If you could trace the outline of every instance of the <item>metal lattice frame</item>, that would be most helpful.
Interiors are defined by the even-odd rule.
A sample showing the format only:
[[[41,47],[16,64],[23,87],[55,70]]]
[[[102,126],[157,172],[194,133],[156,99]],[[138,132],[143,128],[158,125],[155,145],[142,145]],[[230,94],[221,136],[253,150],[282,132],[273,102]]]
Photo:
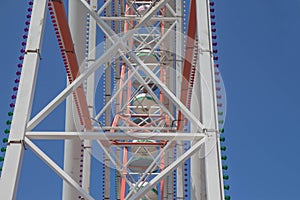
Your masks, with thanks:
[[[43,36],[47,4],[46,0],[34,1],[23,69],[11,129],[0,185],[0,199],[15,199],[25,144],[35,153],[64,180],[64,200],[73,199],[79,195],[86,199],[93,199],[89,193],[90,183],[91,157],[90,152],[91,140],[97,140],[106,155],[106,164],[112,162],[119,171],[122,194],[120,199],[138,199],[144,197],[154,187],[161,183],[161,197],[171,198],[163,194],[167,191],[163,186],[171,183],[174,179],[165,179],[177,168],[177,198],[184,198],[183,183],[183,162],[191,158],[191,194],[193,199],[206,199],[213,200],[224,199],[222,171],[218,130],[212,52],[209,12],[209,0],[191,0],[190,18],[194,17],[198,20],[192,28],[192,44],[199,44],[192,47],[193,56],[198,50],[197,58],[191,62],[196,69],[193,78],[189,76],[190,70],[184,71],[187,67],[184,63],[183,57],[182,14],[182,1],[176,0],[144,1],[151,4],[151,9],[142,16],[136,11],[119,16],[113,16],[108,12],[104,15],[100,15],[107,9],[111,9],[113,0],[108,0],[98,9],[97,1],[93,0],[89,3],[83,0],[78,0],[72,6],[79,6],[84,16],[86,11],[91,17],[89,24],[89,43],[88,68],[79,74],[74,58],[80,60],[81,54],[77,47],[70,52],[66,51],[71,72],[75,73],[66,88],[35,116],[29,120],[31,112],[40,56],[41,43]],[[71,159],[65,159],[64,171],[31,141],[36,139],[51,139],[77,141],[69,145],[77,146],[78,141],[83,141],[84,150],[83,181],[81,186],[76,178],[70,172],[77,163]],[[106,99],[106,104],[99,113],[94,114],[94,71],[114,57],[120,56],[130,72],[128,76],[119,72],[122,80],[115,94],[109,94],[110,86],[105,87],[112,100]],[[81,119],[83,130],[79,133],[74,130],[74,125],[66,126],[67,132],[36,132],[32,130],[61,103],[67,98],[72,101],[72,93],[77,105],[77,117]],[[126,155],[129,146],[137,145],[132,142],[119,142],[119,140],[130,141],[142,137],[149,137],[161,146],[159,153],[153,157],[153,162],[143,173],[138,181],[134,180],[127,167],[129,159]],[[152,96],[157,104],[159,113],[155,122],[149,122],[142,126],[132,123],[129,117],[135,114],[131,105],[135,94],[127,91],[127,100],[122,102],[122,92],[131,86],[133,78]],[[160,76],[153,72],[132,48],[132,45],[124,41],[135,40],[137,45],[135,49],[140,49],[144,44],[153,48],[148,52],[148,56],[155,52],[157,47],[164,46],[166,50],[176,51],[176,62],[171,60],[171,65],[177,64],[178,68],[174,76],[170,76],[162,63],[159,70]],[[100,27],[107,37],[107,50],[97,59],[93,50],[96,45],[96,24]],[[62,1],[51,1],[58,22],[67,25],[65,12]],[[72,39],[77,45],[77,36],[73,33],[76,29],[70,21],[71,30],[60,29],[65,46],[72,44]],[[146,35],[138,34],[139,28],[158,21],[165,30],[161,30],[158,38],[152,35],[158,34],[152,29],[148,29]],[[115,117],[115,122],[110,126],[110,115],[109,110],[114,99],[120,102],[118,113]],[[98,119],[105,113],[106,122],[105,127],[91,126],[91,119]],[[117,145],[122,146],[120,150],[124,149],[125,155],[123,160],[109,148]],[[168,40],[171,36],[171,31],[176,29],[176,45],[167,46]],[[173,155],[173,145],[177,145],[177,158],[169,161],[166,156],[169,150]],[[150,81],[156,85],[162,94],[159,99],[149,85]],[[134,4],[139,1],[119,1],[129,9],[134,10]],[[162,122],[166,123],[170,119],[174,121],[179,120],[175,129],[171,126],[165,127]],[[136,187],[151,175],[155,175],[144,188]],[[191,130],[186,132],[183,128],[183,123],[185,119],[191,123]],[[191,146],[187,151],[183,150],[182,141],[191,141]],[[186,88],[179,75],[187,76],[188,84],[191,88]],[[109,197],[109,181],[105,183],[105,198]],[[125,28],[127,22],[129,30],[120,36],[118,30]],[[156,173],[151,173],[151,169],[156,165],[162,169]],[[113,28],[109,25],[111,21],[123,23]],[[87,79],[87,94],[83,93],[82,86]],[[105,65],[106,76],[110,77],[109,65]],[[124,187],[127,183],[131,191],[126,195]],[[169,57],[165,53],[158,52],[162,58]],[[109,171],[106,167],[105,176],[109,179]],[[163,12],[164,16],[156,16],[157,12]],[[172,85],[173,80],[177,80],[177,86]],[[191,97],[186,95],[186,91],[190,91]],[[74,156],[80,156],[75,152],[70,152]],[[66,121],[74,120],[69,116]],[[126,134],[127,130],[135,134]],[[147,75],[145,80],[141,73]],[[120,9],[114,3],[115,9]],[[151,36],[151,41],[145,39]]]

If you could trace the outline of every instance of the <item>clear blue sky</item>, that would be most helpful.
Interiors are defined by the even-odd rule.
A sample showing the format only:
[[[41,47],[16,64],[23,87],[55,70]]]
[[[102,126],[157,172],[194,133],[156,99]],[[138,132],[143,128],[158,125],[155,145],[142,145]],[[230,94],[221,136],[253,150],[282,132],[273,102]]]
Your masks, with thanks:
[[[231,187],[229,192],[233,199],[240,200],[266,200],[299,199],[300,162],[299,153],[300,134],[298,129],[300,112],[299,105],[299,82],[300,66],[298,61],[300,42],[300,0],[253,0],[249,1],[229,0],[216,0],[216,15],[220,68],[225,84],[227,92],[227,115],[225,129],[226,142],[230,180],[228,182]],[[24,26],[27,1],[12,0],[3,2],[0,9],[1,26],[0,39],[1,43],[0,118],[0,131],[6,128],[5,122],[8,118],[7,113],[9,111],[10,97],[14,83]],[[47,167],[31,152],[27,149],[25,156],[19,188],[18,199],[24,200],[33,199],[48,199],[61,199],[61,180]],[[36,104],[33,108],[34,114],[39,110],[62,89],[65,83],[64,70],[56,46],[53,30],[48,21],[47,26],[40,70],[36,94],[40,97],[35,100]],[[63,157],[60,153],[63,149],[63,142],[38,142],[39,146],[43,147],[53,159],[62,164]],[[55,115],[65,113],[63,104],[38,128],[64,127],[64,118],[58,121]],[[57,90],[42,89],[56,86]],[[54,77],[51,83],[48,77]]]

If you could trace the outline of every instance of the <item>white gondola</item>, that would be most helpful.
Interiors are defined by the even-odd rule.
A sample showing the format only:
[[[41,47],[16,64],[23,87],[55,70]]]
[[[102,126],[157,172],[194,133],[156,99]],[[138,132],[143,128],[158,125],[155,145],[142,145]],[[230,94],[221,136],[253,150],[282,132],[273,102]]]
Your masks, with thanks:
[[[131,147],[131,152],[137,157],[155,157],[158,153],[158,151],[157,146],[146,146],[148,147],[141,146],[140,150],[138,145],[136,146]],[[139,142],[152,143],[156,141],[152,140],[133,140],[133,142]]]
[[[143,147],[143,145],[134,145],[131,147],[131,151],[130,151],[133,157],[129,163],[128,166],[129,169],[133,172],[141,173],[145,171],[151,164],[158,153],[158,147],[156,146],[147,146],[146,143]],[[150,140],[133,140],[133,144],[134,143],[140,142],[151,143],[156,141]],[[152,169],[151,172],[153,172],[157,171],[158,168],[156,164]]]
[[[134,157],[130,162],[128,165],[128,170],[129,168],[131,172],[137,173],[141,173],[145,172],[148,167],[150,166],[153,161],[154,160],[150,157]],[[149,172],[155,172],[157,169],[157,167],[155,167]]]
[[[140,16],[144,16],[151,8],[150,4],[144,4],[140,6],[137,8],[137,10]],[[147,25],[149,26],[153,26],[154,24],[154,22],[148,22]]]
[[[153,71],[158,64],[159,62],[159,58],[155,53],[151,53],[151,50],[146,48],[144,48],[138,51],[136,55],[145,63],[145,65]]]
[[[134,105],[133,111],[137,114],[154,114],[150,112],[152,112],[155,111],[151,108],[156,105],[156,103],[152,97],[146,93],[140,93],[142,94],[138,94],[133,100],[133,107]]]

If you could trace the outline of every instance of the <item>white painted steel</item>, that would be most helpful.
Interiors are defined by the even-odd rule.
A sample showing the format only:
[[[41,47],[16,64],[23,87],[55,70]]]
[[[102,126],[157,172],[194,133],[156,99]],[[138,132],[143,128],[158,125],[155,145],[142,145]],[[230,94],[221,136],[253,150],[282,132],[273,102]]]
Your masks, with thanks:
[[[89,200],[94,200],[94,198],[89,195],[85,190],[81,188],[79,184],[67,173],[62,169],[49,157],[40,149],[31,141],[27,138],[25,138],[25,142],[32,151],[42,160],[55,172],[71,187],[79,193],[84,199]],[[75,199],[76,199],[79,197],[77,196]]]
[[[155,133],[147,132],[135,132],[131,134],[130,133],[114,132],[116,133],[112,134],[109,132],[104,133],[98,132],[42,132],[36,131],[34,132],[27,132],[26,135],[28,138],[38,140],[55,140],[72,139],[77,138],[91,140],[114,140],[112,139],[119,140],[133,140],[142,139],[161,140],[165,140],[186,141],[197,140],[202,139],[206,135],[202,133],[194,133],[176,132],[178,133],[166,132]]]
[[[86,8],[89,13],[96,21],[99,26],[107,36],[110,41],[116,45],[115,41],[118,37],[119,39],[119,40],[124,37],[125,37],[125,35],[130,33],[130,36],[129,36],[125,38],[129,38],[133,33],[134,35],[134,31],[132,31],[125,33],[120,39],[117,35],[100,17],[95,14],[91,8],[85,1],[81,0],[81,2]],[[166,113],[170,116],[173,121],[174,119],[173,115],[166,109],[164,105],[162,105],[152,90],[148,85],[137,72],[135,75],[138,81],[143,84],[143,85],[147,90],[150,94]],[[151,15],[158,10],[165,4],[166,4],[167,0],[163,0],[158,3],[155,7],[151,9],[135,27],[136,30],[150,19]],[[126,85],[124,82],[124,86],[119,88],[117,92],[114,95],[112,99],[110,99],[109,103],[105,105],[103,109],[98,113],[95,119],[97,120],[111,103],[112,103],[113,99],[117,97],[117,93],[119,93]],[[131,64],[121,51],[119,51],[122,57],[128,66],[132,69],[133,73],[135,73],[138,69],[139,68],[134,69]],[[124,43],[125,39],[121,41],[121,43],[126,46]],[[129,77],[125,82],[127,83],[129,79]],[[155,49],[158,45],[158,44],[153,48]],[[153,49],[150,53],[150,54],[153,53]],[[132,51],[130,49],[126,51]],[[164,37],[163,37],[161,41],[162,41]]]
[[[121,54],[121,55],[125,62],[129,67],[132,71],[131,75],[127,78],[123,84],[123,86],[118,88],[118,89],[110,99],[96,116],[94,120],[98,120],[101,115],[106,111],[109,106],[116,98],[119,94],[127,85],[131,78],[135,76],[139,83],[145,87],[148,92],[154,99],[156,103],[158,103],[162,110],[173,120],[175,119],[174,117],[168,110],[159,100],[143,78],[137,73],[137,69],[138,71],[139,67],[136,68],[132,67],[132,63],[130,63],[129,59],[125,56]]]
[[[115,16],[111,17],[101,17],[99,18],[106,21],[110,21],[117,20],[124,21],[128,20],[141,21],[141,19],[144,17],[134,16],[128,16],[122,17]],[[170,22],[168,21],[175,21],[176,19],[176,17],[154,17],[156,16],[150,18],[152,19],[149,19],[150,23],[153,21],[153,22],[156,21],[162,20]]]
[[[105,199],[110,199],[110,179],[111,173],[110,168],[111,170],[111,165],[109,157],[106,155],[104,155],[104,173],[101,174],[105,176],[104,181],[105,183],[103,184],[104,196]],[[105,77],[105,104],[106,106],[111,99],[112,94],[111,93],[112,85],[110,84],[112,79],[111,74],[112,76],[112,70],[110,66],[109,67],[109,62],[106,62]],[[98,15],[102,13],[104,10],[104,8],[106,8],[105,13],[105,15],[110,15],[111,11],[111,0],[107,0],[105,4],[99,9],[98,14]],[[101,122],[104,123],[102,122],[106,123],[101,125],[110,125],[111,123],[111,112],[110,107],[108,107],[104,110],[105,112],[105,119]],[[106,49],[110,48],[111,44],[110,42],[106,40],[105,43],[105,49]],[[108,154],[110,151],[110,149],[108,149]],[[90,15],[91,18],[95,19]],[[100,10],[103,9],[102,11]]]
[[[193,199],[206,200],[206,193],[205,176],[205,172],[204,153],[202,148],[202,151],[197,153],[192,156],[191,157],[191,175],[192,173],[191,180],[191,198]],[[192,94],[191,105],[191,109],[195,116],[202,120],[202,117],[200,105],[200,100],[199,100],[201,96],[200,91],[200,74],[198,69],[198,71],[196,70],[194,81],[194,86]],[[196,131],[196,127],[192,125],[191,128],[191,132]]]
[[[161,157],[165,155],[165,153],[169,148],[171,146],[172,142],[168,142],[165,146],[156,157],[154,160],[145,171],[143,174],[136,183],[136,185],[138,185],[143,182],[150,176],[148,175],[151,175],[150,171],[156,166]],[[129,198],[132,194],[138,192],[134,189],[135,188],[131,186],[131,190],[127,195],[125,199],[125,200]]]
[[[82,188],[88,193],[90,192],[90,185],[91,163],[92,141],[90,140],[84,140],[83,164],[82,184]],[[93,63],[94,63],[96,55],[96,23],[94,19],[90,17],[88,27],[89,25],[89,29],[88,54],[87,63],[89,68]],[[95,111],[94,112],[95,84],[95,75],[93,72],[87,80],[87,89],[86,93],[87,97],[87,102],[90,116],[93,116]],[[96,12],[97,9],[97,4],[98,6],[97,0],[91,0],[90,3],[92,7]]]
[[[142,77],[139,73],[134,73],[135,77],[138,81],[138,82],[144,86],[149,94],[153,97],[155,101],[166,114],[173,120],[175,119],[174,117],[169,111],[160,101],[149,86],[148,85],[148,84]],[[133,72],[137,71],[139,68],[140,67],[134,68],[132,65],[129,61],[125,56],[122,56],[125,62]]]
[[[185,117],[189,119],[191,122],[192,123],[197,125],[199,129],[199,132],[203,131],[204,127],[202,124],[186,106],[170,91],[154,73],[140,60],[138,56],[137,56],[133,53],[131,53],[130,56],[134,61],[140,65],[142,69],[147,75],[160,89],[169,99],[176,107],[178,109],[183,113]],[[126,49],[127,48],[123,45],[125,44],[121,44],[123,47],[125,51]]]
[[[179,164],[180,164],[186,160],[192,155],[198,151],[203,143],[205,142],[206,138],[206,137],[196,143],[188,150],[178,158],[171,164],[163,170],[160,174],[155,177],[141,190],[140,190],[135,194],[130,197],[126,197],[126,199],[131,199],[133,200],[138,199],[144,196],[149,190],[157,185],[159,181],[161,181],[164,177],[172,172],[173,172],[173,170],[177,168]]]
[[[199,57],[198,62],[199,66],[198,83],[195,89],[196,90],[200,91],[200,96],[194,96],[194,100],[200,97],[201,105],[197,107],[200,109],[200,115],[202,123],[208,128],[218,130],[218,122],[216,94],[215,88],[214,65],[212,55],[212,47],[211,34],[210,19],[209,0],[203,0],[201,1],[196,1],[197,17],[197,28],[199,44]],[[193,196],[194,194],[196,199],[219,200],[223,200],[224,196],[222,172],[222,165],[221,161],[218,131],[210,133],[205,144],[205,148],[199,155],[192,158],[192,173],[198,171],[199,174],[199,165],[202,167],[200,177],[195,176],[196,180],[192,180]],[[203,194],[203,187],[205,190],[206,194]],[[204,159],[204,162],[200,159]],[[193,94],[198,94],[194,92]],[[193,103],[195,106],[195,101]]]
[[[46,15],[46,10],[47,0],[41,0],[39,1],[34,1],[26,49],[26,53],[24,57],[23,67],[19,85],[19,89],[14,111],[9,139],[6,152],[5,159],[3,166],[0,189],[0,199],[16,199],[16,195],[22,162],[24,149],[24,143],[25,129],[31,114],[31,110],[33,99],[39,60],[40,58],[40,51],[44,30]]]
[[[56,97],[46,106],[33,118],[30,121],[27,126],[27,130],[31,130],[37,125],[47,116],[61,103],[74,91],[93,73],[105,62],[109,60],[114,56],[116,52],[120,47],[123,42],[123,41],[127,41],[134,33],[135,32],[131,31],[126,33],[120,38],[118,38],[116,43],[111,46],[106,52],[102,54],[102,56],[95,61],[93,65],[92,65],[86,70],[82,73],[69,85]],[[135,27],[138,28],[145,24],[147,20],[165,4],[167,0],[163,0],[156,4],[156,6],[149,12],[143,18]],[[90,13],[93,17],[95,19],[98,17],[92,9]],[[83,5],[85,5],[90,11],[90,6],[84,1],[82,1]],[[102,26],[107,26],[106,24]]]
[[[122,48],[125,52],[131,52],[130,54],[129,55],[134,61],[140,65],[142,69],[147,75],[163,92],[185,116],[185,117],[189,119],[192,123],[197,124],[197,125],[201,132],[204,128],[205,129],[198,119],[197,119],[189,109],[187,109],[185,105],[170,91],[161,81],[141,60],[138,56],[130,50],[130,48],[123,42],[127,40],[125,40],[120,42],[120,44]],[[113,30],[97,16],[92,12],[87,3],[82,0],[80,1],[85,5],[87,9],[90,13],[97,21],[97,22],[105,33],[109,36],[113,35],[115,39],[117,37]],[[143,19],[147,16],[148,18],[150,12],[154,11],[152,9],[151,11],[145,15]],[[145,22],[147,19],[140,21],[140,24]],[[128,34],[128,33],[123,36],[123,37],[119,38],[118,42],[122,38]],[[135,26],[137,30],[139,24]],[[162,1],[157,4],[164,2]],[[117,41],[115,45],[118,43]]]
[[[180,97],[181,91],[180,93],[182,78],[183,65],[184,55],[184,50],[183,52],[184,47],[183,42],[184,42],[183,23],[183,1],[181,0],[176,0],[176,12],[175,14],[177,18],[175,41],[176,41],[176,74],[175,81],[176,79],[175,86],[176,90],[175,90],[177,98],[178,97]],[[184,165],[180,164],[177,169],[176,178],[176,185],[177,183],[176,190],[177,194],[176,195],[177,199],[184,199]],[[177,144],[177,149],[176,154],[178,159],[183,153],[184,151],[184,145],[182,141],[178,141]]]
[[[113,0],[107,0],[101,7],[97,12],[97,15],[100,15],[108,6],[111,2]]]
[[[111,8],[111,0],[108,0],[98,11],[97,0],[92,0],[90,5],[84,0],[69,1],[69,12],[70,26],[79,63],[83,62],[85,51],[85,43],[86,11],[90,14],[89,44],[88,67],[82,74],[67,87],[28,123],[28,118],[30,114],[39,56],[40,45],[42,38],[44,23],[38,24],[38,20],[44,22],[46,0],[35,1],[23,69],[35,67],[22,74],[12,127],[4,164],[3,173],[0,183],[0,199],[15,199],[15,195],[23,153],[24,133],[26,144],[60,176],[64,179],[63,194],[63,200],[72,200],[82,196],[86,199],[94,199],[88,194],[90,189],[91,145],[91,140],[98,140],[98,144],[102,147],[106,157],[105,164],[112,162],[131,189],[126,199],[138,199],[142,197],[162,180],[166,178],[177,167],[177,199],[184,199],[184,188],[183,163],[186,159],[191,158],[191,191],[192,199],[207,200],[219,200],[224,199],[221,159],[218,138],[218,131],[212,51],[209,12],[209,0],[197,0],[197,28],[199,43],[199,67],[196,73],[190,111],[179,99],[182,67],[183,62],[182,7],[182,1],[161,0],[156,2],[155,6],[142,17],[132,16],[99,16],[105,9]],[[87,99],[90,115],[94,117],[94,73],[102,64],[111,59],[114,55],[120,55],[126,64],[132,71],[132,77],[136,78],[140,84],[144,86],[161,108],[172,120],[176,118],[169,112],[175,112],[160,102],[148,84],[137,71],[141,69],[147,76],[167,97],[185,116],[191,123],[191,133],[177,132],[170,127],[149,127],[146,131],[158,131],[158,133],[147,132],[141,127],[114,127],[109,126],[111,116],[106,114],[106,126],[96,127],[92,130],[82,130],[85,132],[76,132],[72,111],[72,92],[87,79]],[[131,53],[128,59],[121,51],[129,52],[132,50],[125,42],[135,35],[137,30],[144,25],[158,20],[168,23],[166,31],[149,52],[151,54],[171,36],[171,30],[176,28],[176,62],[176,76],[171,78],[176,80],[173,86],[170,82],[165,85],[149,67],[149,63],[142,61],[136,53]],[[153,161],[137,182],[131,182],[131,173],[123,174],[123,171],[129,164],[123,166],[119,158],[110,148],[109,140],[139,140],[143,138],[157,140],[164,140],[169,141],[156,157],[152,157]],[[31,130],[59,105],[67,97],[66,118],[66,132],[26,132]],[[66,140],[65,155],[65,172],[28,139],[57,140]],[[102,56],[95,61],[95,52],[91,52],[96,45],[96,22],[113,43]],[[161,157],[168,157],[167,150],[177,143],[177,159],[159,173],[148,173],[159,164]],[[106,22],[120,20],[122,24],[125,20],[133,20],[137,22],[133,31],[129,31],[119,38],[118,31],[112,30]],[[79,164],[82,140],[84,140],[83,187],[79,186]],[[111,101],[106,100],[106,105],[95,118],[98,119],[101,114],[108,109],[113,100],[118,96],[117,92]],[[164,6],[170,16],[153,16]],[[105,190],[109,189],[109,176],[108,167],[105,168]],[[184,153],[183,146],[183,141],[189,141],[194,145]],[[158,174],[146,186],[144,182],[148,176]],[[138,191],[134,189],[134,184],[141,185],[146,187]],[[129,78],[119,90],[124,89]],[[105,197],[109,197],[109,192],[105,191]],[[171,7],[176,2],[175,10]],[[27,113],[25,117],[20,113]],[[141,67],[135,67],[137,63]],[[108,69],[108,64],[104,70]],[[170,190],[165,188],[165,192]],[[114,9],[118,8],[117,4]]]
[[[86,30],[86,15],[84,7],[77,1],[69,1],[68,4],[69,10],[68,14],[68,18],[69,26],[78,63],[81,69],[85,58]],[[83,142],[79,138],[71,140],[65,140],[64,153],[64,169],[78,184],[81,178],[79,176],[81,168],[80,165],[82,164],[81,151]],[[82,131],[77,129],[76,124],[75,117],[78,113],[74,109],[74,103],[73,95],[71,95],[66,98],[66,112],[65,131]],[[79,195],[77,191],[72,187],[64,181],[63,186],[62,200],[72,200],[77,199]],[[82,71],[83,69],[78,70]]]
[[[112,152],[114,151],[109,151],[109,147],[107,147],[107,143],[103,142],[99,140],[97,140],[98,145],[101,147],[107,157],[111,162],[115,168],[120,174],[120,175],[127,183],[128,184],[130,185],[131,183],[122,172],[124,166],[122,165],[120,160],[118,159],[114,159],[118,157]]]
[[[116,131],[116,130],[135,131],[139,130],[141,131],[145,131],[145,127],[135,127],[121,126],[113,127],[109,126],[106,126],[102,127],[94,127],[94,130],[107,131],[112,130]],[[147,130],[158,131],[167,131],[174,132],[176,131],[175,127],[147,127]],[[149,115],[149,117],[153,117],[153,115]],[[160,116],[154,115],[156,117],[160,117],[161,115]]]

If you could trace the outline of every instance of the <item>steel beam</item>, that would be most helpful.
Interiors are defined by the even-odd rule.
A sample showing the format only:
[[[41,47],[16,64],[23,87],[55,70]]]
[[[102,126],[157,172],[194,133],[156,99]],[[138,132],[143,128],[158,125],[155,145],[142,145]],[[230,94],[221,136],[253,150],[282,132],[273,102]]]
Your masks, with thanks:
[[[31,141],[27,138],[25,138],[25,144],[42,160],[55,172],[71,187],[79,193],[84,199],[89,200],[94,200],[94,198],[92,197],[82,188],[80,186],[77,182],[62,169],[49,157],[40,149]],[[79,196],[75,197],[78,198],[78,197]]]
[[[188,150],[182,155],[178,158],[171,164],[164,169],[160,174],[156,176],[144,187],[135,194],[130,197],[129,199],[133,200],[141,198],[152,188],[156,186],[161,180],[173,171],[182,163],[186,160],[192,155],[197,152],[205,141],[206,139],[206,137],[196,143]]]
[[[85,60],[86,28],[86,23],[87,21],[83,6],[79,2],[75,1],[68,1],[68,23],[69,27],[71,40],[73,47],[76,54],[76,60],[78,64],[78,72],[79,74],[75,76],[80,77],[80,69]],[[79,138],[72,140],[65,140],[64,151],[64,169],[66,173],[70,176],[79,184],[81,179],[80,174],[81,166],[81,152],[83,141]],[[76,116],[74,112],[74,108],[75,98],[71,95],[66,98],[66,110],[65,131],[82,131],[80,127],[76,124]],[[72,200],[77,198],[80,196],[76,190],[64,181],[63,183],[62,200]],[[85,105],[86,107],[79,108],[86,113],[85,117],[91,124],[91,120],[89,118],[89,113],[87,103],[85,98]],[[91,126],[86,126],[85,129],[91,129]],[[85,93],[81,95],[85,97]],[[84,93],[83,90],[82,88],[82,93]],[[84,85],[84,83],[81,84]]]
[[[25,131],[31,112],[32,105],[37,76],[38,66],[40,58],[40,52],[44,31],[46,16],[46,12],[47,0],[40,0],[38,1],[34,1],[29,30],[22,71],[19,85],[17,98],[12,121],[11,130],[7,147],[1,180],[0,191],[0,199],[15,200],[16,196],[23,155],[24,149],[24,139]]]
[[[83,139],[90,140],[134,140],[139,139],[162,140],[172,140],[185,141],[198,140],[204,137],[206,135],[202,133],[190,133],[176,132],[178,133],[166,132],[155,133],[149,132],[135,132],[131,134],[129,133],[118,132],[112,133],[108,132],[104,133],[96,132],[40,132],[34,131],[36,132],[27,132],[26,137],[37,140],[56,140],[73,139],[80,138],[82,141]]]
[[[135,53],[131,52],[129,55],[134,61],[140,65],[142,69],[154,83],[158,84],[157,85],[160,89],[185,116],[187,118],[193,123],[197,124],[198,127],[202,132],[204,128],[205,129],[198,119],[194,116],[192,112],[189,111],[186,107],[161,81],[140,59]],[[86,2],[82,0],[80,0],[85,6],[87,10],[92,15],[104,32],[107,36],[113,35],[115,39],[117,36],[113,30],[105,23],[94,13]],[[150,12],[145,15],[139,24],[135,26],[136,30],[139,26],[138,25],[147,21],[147,17],[150,17],[150,13],[154,11],[152,9]],[[120,44],[122,48],[125,52],[130,52],[130,48],[123,42],[127,40],[125,40],[120,42]],[[129,32],[120,38],[122,38],[130,32]],[[162,1],[157,4],[161,3],[163,6]]]
[[[82,185],[83,189],[88,193],[90,192],[91,166],[91,160],[92,144],[91,140],[84,140],[83,164]],[[90,17],[88,26],[89,26],[88,48],[87,67],[89,67],[94,63],[96,56],[96,23],[94,19]],[[89,110],[89,116],[93,116],[95,111],[94,112],[94,107],[95,101],[94,103],[95,93],[95,74],[91,74],[89,78],[87,80],[87,89],[86,94],[87,98],[87,102]],[[93,9],[96,10],[98,5],[97,0],[91,0],[90,3]]]
[[[192,181],[191,185],[193,189],[192,193],[192,198],[198,199],[217,200],[224,200],[224,195],[222,169],[218,129],[218,123],[217,106],[215,86],[214,67],[213,59],[210,20],[210,13],[209,0],[202,0],[200,1],[196,1],[197,25],[198,40],[199,53],[197,69],[197,84],[193,86],[195,87],[193,91],[193,98],[192,107],[195,111],[200,113],[200,117],[203,124],[210,129],[215,129],[215,132],[210,133],[205,144],[205,148],[200,151],[198,156],[193,156],[191,160],[192,166],[191,165]]]
[[[199,132],[200,132],[204,131],[205,127],[203,125],[194,115],[189,109],[187,109],[185,105],[174,95],[150,69],[142,62],[138,56],[133,53],[131,53],[130,56],[135,62],[139,64],[144,72],[145,73],[146,73],[148,77],[152,78],[151,79],[160,89],[169,99],[185,116],[187,118],[194,124],[198,126]],[[121,44],[123,48],[127,50],[123,43]]]
[[[116,21],[114,20],[123,21],[128,21],[132,20],[140,22],[139,21],[144,17],[134,16],[124,16],[126,17],[118,16],[115,16],[111,17],[101,17],[99,18],[105,21]],[[152,18],[148,20],[150,21],[176,21],[176,17],[157,17],[153,16],[155,17],[150,17]]]
[[[37,125],[57,107],[63,101],[74,91],[93,73],[105,62],[111,59],[116,52],[121,46],[121,42],[122,43],[130,38],[134,33],[135,32],[131,31],[124,34],[121,38],[117,38],[117,42],[110,47],[106,52],[102,54],[102,56],[95,61],[93,65],[92,65],[86,70],[81,74],[69,85],[56,97],[45,107],[34,117],[31,119],[27,126],[27,130],[31,130]],[[168,0],[163,0],[156,4],[156,6],[148,13],[144,17],[135,27],[138,28],[145,24],[148,19],[164,5],[167,1]],[[80,1],[84,4],[83,5],[90,9],[90,6],[84,1]],[[95,18],[97,18],[97,16],[93,10],[91,9],[92,12],[90,14]],[[107,26],[107,24],[103,22],[105,24],[102,26]],[[116,35],[112,36],[116,37]]]
[[[145,180],[152,174],[150,172],[156,164],[157,165],[160,159],[164,156],[166,151],[168,150],[172,143],[173,142],[169,142],[164,146],[166,147],[162,148],[160,152],[153,161],[143,174],[136,183],[136,186],[141,185],[139,184],[144,184]],[[127,195],[125,199],[126,200],[132,195],[132,194],[137,192],[135,187],[131,186],[131,190]]]

